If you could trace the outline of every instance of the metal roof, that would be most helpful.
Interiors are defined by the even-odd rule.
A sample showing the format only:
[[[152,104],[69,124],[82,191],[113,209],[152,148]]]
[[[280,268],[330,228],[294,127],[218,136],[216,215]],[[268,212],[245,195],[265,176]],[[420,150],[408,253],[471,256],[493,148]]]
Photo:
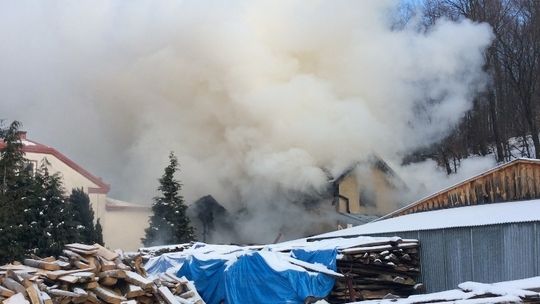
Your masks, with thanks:
[[[532,222],[540,222],[540,200],[536,200],[522,201],[518,201],[461,207],[416,213],[401,216],[373,222],[366,224],[324,234],[318,237],[333,237],[359,235],[366,235],[384,233],[412,231],[432,230],[450,228],[480,226],[509,223]]]

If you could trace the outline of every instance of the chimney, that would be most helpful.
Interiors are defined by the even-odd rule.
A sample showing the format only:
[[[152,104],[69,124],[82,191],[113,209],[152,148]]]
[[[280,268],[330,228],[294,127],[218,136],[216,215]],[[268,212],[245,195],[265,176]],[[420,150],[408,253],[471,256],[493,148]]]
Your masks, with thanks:
[[[20,140],[26,140],[27,132],[25,131],[19,131],[18,130],[17,135]]]

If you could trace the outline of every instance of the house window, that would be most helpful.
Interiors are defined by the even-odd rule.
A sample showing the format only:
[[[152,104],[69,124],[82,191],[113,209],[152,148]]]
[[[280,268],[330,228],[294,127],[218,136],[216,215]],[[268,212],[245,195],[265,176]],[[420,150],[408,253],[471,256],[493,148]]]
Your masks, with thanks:
[[[371,207],[376,207],[376,195],[374,191],[369,189],[364,189],[360,191],[359,199],[360,201],[360,206]]]

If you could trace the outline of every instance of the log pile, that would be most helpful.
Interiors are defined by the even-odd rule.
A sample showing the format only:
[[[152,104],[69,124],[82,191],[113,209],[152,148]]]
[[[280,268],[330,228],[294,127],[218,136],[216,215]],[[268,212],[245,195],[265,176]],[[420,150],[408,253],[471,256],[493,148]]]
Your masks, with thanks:
[[[183,244],[169,245],[161,246],[147,247],[139,248],[138,251],[145,259],[162,255],[166,253],[174,253],[181,252],[192,247],[194,243],[185,243]]]
[[[0,301],[5,304],[64,304],[71,303],[94,304],[104,303],[119,304],[134,304],[138,303],[151,304],[204,304],[192,283],[184,278],[179,278],[170,274],[164,274],[154,280],[148,279],[142,266],[142,259],[136,257],[126,261],[116,252],[111,251],[99,245],[68,244],[63,251],[63,255],[57,258],[52,257],[44,258],[33,257],[26,259],[21,263],[8,264],[0,267]]]
[[[419,245],[417,240],[403,240],[399,238],[392,238],[387,241],[364,244],[359,247],[348,248],[340,250],[341,255],[337,262],[337,272],[344,274],[344,278],[337,280],[334,288],[329,296],[329,300],[333,303],[343,303],[352,301],[398,297],[406,297],[422,289],[422,284],[416,283],[420,273]]]

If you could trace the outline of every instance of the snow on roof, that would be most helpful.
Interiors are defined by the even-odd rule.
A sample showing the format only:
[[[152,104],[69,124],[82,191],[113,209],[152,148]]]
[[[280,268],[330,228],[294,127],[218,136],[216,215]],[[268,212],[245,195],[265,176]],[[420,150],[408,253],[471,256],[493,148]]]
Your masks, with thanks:
[[[37,144],[28,140],[21,140],[21,143],[25,146],[36,146]]]
[[[335,237],[357,235],[364,235],[384,233],[441,229],[446,228],[480,226],[507,223],[514,223],[540,221],[540,200],[519,201],[470,206],[415,213],[378,221],[354,227],[320,235],[319,237]]]
[[[121,210],[131,210],[148,211],[152,208],[151,207],[147,205],[138,204],[110,198],[106,196],[106,208],[108,211]]]
[[[399,237],[380,237],[360,236],[352,238],[342,238],[338,237],[312,241],[307,241],[310,239],[315,239],[318,237],[316,236],[312,238],[307,238],[283,242],[282,243],[266,245],[267,247],[274,251],[288,251],[296,249],[302,249],[306,251],[312,251],[334,249],[342,250],[353,247],[370,246],[381,244],[385,244],[389,242],[397,242],[401,240]],[[338,232],[344,230],[339,230]]]

